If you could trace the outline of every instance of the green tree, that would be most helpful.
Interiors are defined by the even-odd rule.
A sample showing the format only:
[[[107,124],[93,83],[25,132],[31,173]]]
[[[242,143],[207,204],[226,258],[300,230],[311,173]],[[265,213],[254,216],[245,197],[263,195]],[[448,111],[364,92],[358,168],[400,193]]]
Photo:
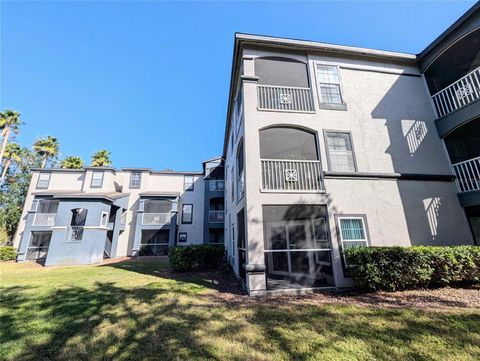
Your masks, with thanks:
[[[11,133],[18,134],[20,130],[20,125],[24,124],[20,119],[20,113],[12,110],[5,110],[4,112],[0,112],[0,126],[1,134],[3,138],[2,145],[0,151],[0,165],[3,161],[3,158],[8,142]]]
[[[41,168],[45,168],[47,161],[51,161],[57,157],[59,153],[59,143],[56,137],[48,136],[45,138],[40,138],[34,143],[33,148],[36,153],[42,158]]]
[[[3,182],[12,163],[12,161],[17,164],[20,164],[21,161],[22,149],[17,143],[9,143],[6,148],[4,155],[4,161],[2,174],[0,179],[0,183],[4,183]]]
[[[91,158],[92,162],[91,166],[98,167],[107,167],[111,165],[110,152],[106,150],[101,150],[94,153]]]
[[[60,162],[60,166],[61,168],[72,169],[79,169],[83,168],[84,164],[84,162],[82,158],[77,156],[67,156]]]

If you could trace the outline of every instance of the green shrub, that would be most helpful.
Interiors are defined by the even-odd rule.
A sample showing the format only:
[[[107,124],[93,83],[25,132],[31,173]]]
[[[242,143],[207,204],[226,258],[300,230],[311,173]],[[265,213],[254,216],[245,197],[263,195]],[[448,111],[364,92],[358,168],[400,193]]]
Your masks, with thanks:
[[[176,246],[169,249],[169,256],[170,264],[175,271],[183,272],[188,271],[197,270],[220,269],[224,262],[224,247],[222,246],[205,244],[205,245]]]
[[[1,246],[0,249],[0,261],[4,261],[15,260],[16,258],[16,250],[14,247],[8,246]]]
[[[345,252],[350,266],[349,271],[357,288],[369,290],[384,290],[391,291],[468,283],[480,283],[480,247],[472,246],[450,246],[446,247],[434,246],[417,246],[413,247],[370,247],[350,249]]]

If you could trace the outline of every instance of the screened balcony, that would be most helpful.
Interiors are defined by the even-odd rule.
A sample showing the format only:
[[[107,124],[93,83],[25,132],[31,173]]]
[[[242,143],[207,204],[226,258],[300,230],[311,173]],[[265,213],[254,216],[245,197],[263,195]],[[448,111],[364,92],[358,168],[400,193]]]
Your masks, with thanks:
[[[259,110],[300,112],[314,112],[314,105],[312,91],[308,77],[307,64],[302,62],[291,59],[275,57],[257,58],[255,61],[255,74],[259,79],[257,87],[257,106]]]
[[[44,199],[40,200],[35,200],[32,208],[35,211],[32,224],[33,226],[48,227],[54,226],[56,215],[58,210],[59,200],[48,200]]]
[[[141,221],[142,225],[160,225],[169,224],[171,221],[171,212],[172,204],[169,200],[155,199],[140,200],[139,212],[143,210]]]
[[[287,127],[277,127],[261,130],[260,135],[261,171],[262,177],[262,181],[261,185],[262,191],[291,192],[318,192],[323,190],[323,185],[321,173],[321,169],[317,146],[316,135],[312,132],[300,129]]]

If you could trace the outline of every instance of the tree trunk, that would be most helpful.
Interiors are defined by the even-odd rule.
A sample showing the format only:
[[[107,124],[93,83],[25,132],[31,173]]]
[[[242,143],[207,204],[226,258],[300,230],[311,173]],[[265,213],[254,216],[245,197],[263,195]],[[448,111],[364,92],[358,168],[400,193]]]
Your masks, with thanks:
[[[41,168],[45,168],[46,163],[47,159],[47,156],[45,156],[42,161]]]
[[[11,163],[11,159],[7,159],[7,160],[3,169],[2,174],[0,180],[0,184],[3,183],[3,182],[5,178]]]
[[[10,128],[8,127],[5,132],[4,135],[2,145],[0,152],[0,164],[4,163],[3,162],[3,158],[6,148],[7,145],[10,132]]]

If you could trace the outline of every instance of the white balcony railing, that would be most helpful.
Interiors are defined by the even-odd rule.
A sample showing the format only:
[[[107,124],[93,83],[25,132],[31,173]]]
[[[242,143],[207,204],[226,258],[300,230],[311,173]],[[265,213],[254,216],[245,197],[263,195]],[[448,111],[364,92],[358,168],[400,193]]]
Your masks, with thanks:
[[[469,160],[457,163],[452,165],[453,170],[458,180],[456,180],[458,189],[461,193],[465,192],[476,191],[480,190],[480,156]]]
[[[285,160],[261,159],[262,181],[262,189],[272,191],[319,191],[323,190],[323,186],[321,176],[321,172],[320,161],[310,160]]]
[[[143,213],[142,220],[142,225],[154,225],[169,224],[171,220],[171,216],[170,213]]]
[[[35,213],[33,221],[33,226],[54,226],[55,219],[56,217],[56,213]]]
[[[432,99],[439,117],[443,117],[455,111],[480,99],[480,66],[452,84],[433,95]]]
[[[210,210],[209,213],[209,223],[224,223],[224,211],[222,210]]]
[[[209,190],[212,192],[219,191],[223,192],[224,190],[224,180],[209,180]]]
[[[310,88],[288,87],[264,85],[257,85],[258,109],[263,110],[292,111],[290,112],[314,112],[314,106],[312,92]]]

